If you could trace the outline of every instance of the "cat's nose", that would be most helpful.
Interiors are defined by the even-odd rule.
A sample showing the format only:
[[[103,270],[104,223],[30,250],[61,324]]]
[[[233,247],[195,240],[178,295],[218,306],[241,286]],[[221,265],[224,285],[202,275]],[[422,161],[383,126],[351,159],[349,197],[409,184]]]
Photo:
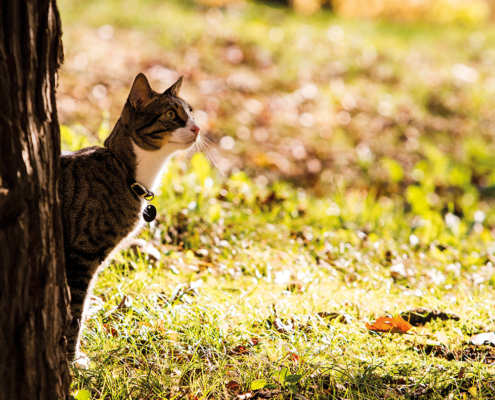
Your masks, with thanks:
[[[198,135],[200,130],[200,128],[197,124],[193,124],[190,129],[191,129],[192,132],[196,135]]]

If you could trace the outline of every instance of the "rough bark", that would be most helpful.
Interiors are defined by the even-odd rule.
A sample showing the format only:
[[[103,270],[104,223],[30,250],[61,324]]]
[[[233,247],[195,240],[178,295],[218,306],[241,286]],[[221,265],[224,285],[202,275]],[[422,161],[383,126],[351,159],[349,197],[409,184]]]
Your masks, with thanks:
[[[61,24],[55,0],[1,0],[0,5],[0,277],[0,400],[68,399],[70,380],[64,334],[70,319],[69,302],[64,269],[62,231],[56,183],[58,175],[60,147],[60,138],[55,99],[56,74],[63,57],[61,43]]]

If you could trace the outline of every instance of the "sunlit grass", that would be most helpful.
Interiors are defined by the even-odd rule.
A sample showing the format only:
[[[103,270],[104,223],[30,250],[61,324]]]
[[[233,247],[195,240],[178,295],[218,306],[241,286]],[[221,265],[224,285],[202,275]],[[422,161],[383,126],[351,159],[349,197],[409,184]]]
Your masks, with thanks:
[[[281,183],[277,185],[275,199],[271,187],[260,188],[241,174],[225,179],[202,167],[201,155],[195,155],[190,169],[180,160],[171,164],[155,203],[161,214],[155,224],[144,230],[141,236],[159,250],[162,259],[157,260],[145,250],[120,253],[101,273],[95,289],[94,313],[85,330],[83,348],[93,360],[89,370],[74,370],[74,389],[89,389],[95,398],[122,399],[157,398],[235,398],[236,394],[251,393],[252,381],[264,381],[273,398],[283,398],[294,391],[308,398],[327,398],[334,394],[344,398],[383,398],[386,394],[406,398],[408,394],[426,393],[428,398],[443,398],[450,393],[462,399],[461,392],[476,391],[476,398],[484,398],[493,388],[493,368],[484,363],[451,361],[423,353],[420,344],[446,345],[453,350],[461,350],[472,335],[494,328],[493,267],[491,261],[495,247],[492,239],[462,228],[456,235],[440,218],[434,227],[442,240],[426,243],[416,228],[417,240],[411,244],[411,215],[404,212],[400,204],[382,206],[351,191],[345,196],[336,194],[325,199],[314,199]],[[384,315],[394,315],[418,306],[459,314],[460,321],[434,321],[405,335],[368,333],[364,323]],[[293,375],[302,375],[297,384],[281,383],[274,375],[284,367]],[[339,312],[346,317],[331,319],[318,316],[322,312]],[[113,311],[125,296],[127,301],[121,311]],[[239,384],[230,392],[225,385]]]

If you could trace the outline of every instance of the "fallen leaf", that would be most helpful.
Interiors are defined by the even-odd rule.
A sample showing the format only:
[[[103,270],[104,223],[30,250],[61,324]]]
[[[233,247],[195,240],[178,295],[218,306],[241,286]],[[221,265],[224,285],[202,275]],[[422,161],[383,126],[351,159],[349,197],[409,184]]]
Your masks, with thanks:
[[[233,380],[231,381],[230,381],[226,384],[226,388],[231,392],[236,393],[240,391],[241,387],[241,385],[237,382]]]
[[[228,355],[233,356],[246,355],[251,353],[251,349],[248,347],[253,347],[259,344],[259,339],[257,338],[251,338],[246,345],[239,345],[234,348],[230,350],[229,349]]]
[[[418,308],[403,312],[400,315],[403,319],[411,324],[411,325],[416,326],[424,325],[434,319],[448,320],[452,320],[459,321],[460,317],[455,314],[451,314],[441,311],[437,310],[433,310],[422,308]]]
[[[89,400],[91,399],[91,395],[89,390],[79,390],[73,393],[73,397],[77,400]]]
[[[250,353],[249,349],[242,345],[239,345],[232,349],[228,352],[228,355],[233,356],[246,355]]]
[[[394,318],[386,317],[380,317],[371,325],[366,322],[366,329],[377,332],[398,333],[402,334],[407,333],[411,328],[412,330],[412,325],[410,324],[399,316]]]
[[[253,380],[250,385],[251,389],[253,390],[257,390],[261,389],[266,386],[267,382],[264,380]]]
[[[109,324],[104,324],[103,327],[106,332],[110,333],[113,337],[117,337],[118,335],[118,331]]]
[[[489,333],[484,333],[478,334],[470,338],[469,341],[471,343],[478,346],[483,345],[487,342],[489,343],[487,344],[495,345],[495,332],[487,332]]]
[[[466,367],[462,367],[459,372],[457,376],[457,379],[462,379],[464,377],[465,373]]]

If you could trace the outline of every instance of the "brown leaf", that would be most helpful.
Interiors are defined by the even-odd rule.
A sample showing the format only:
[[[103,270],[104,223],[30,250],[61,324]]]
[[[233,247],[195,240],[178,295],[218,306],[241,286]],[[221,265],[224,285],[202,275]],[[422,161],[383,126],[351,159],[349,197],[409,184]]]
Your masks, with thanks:
[[[301,359],[300,356],[294,353],[290,353],[289,356],[289,357],[293,363],[297,363],[300,362]]]
[[[240,345],[230,350],[228,353],[229,356],[233,356],[246,355],[250,353],[249,349],[242,345]]]
[[[459,372],[457,376],[457,379],[462,379],[464,377],[465,373],[466,367],[462,367]]]
[[[228,352],[228,355],[232,356],[247,355],[251,353],[251,349],[248,347],[253,347],[259,344],[259,339],[254,337],[250,339],[246,345],[239,345],[232,349]]]
[[[117,337],[118,335],[118,331],[114,328],[109,325],[111,324],[104,324],[103,327],[106,332],[110,333],[113,337]]]
[[[399,316],[394,318],[386,317],[380,317],[371,325],[366,322],[366,329],[377,332],[398,333],[402,334],[407,333],[411,328],[412,330],[412,325],[410,324]]]
[[[241,389],[241,385],[237,382],[233,380],[230,380],[226,385],[227,390],[228,390],[232,393],[233,393],[237,394]]]

